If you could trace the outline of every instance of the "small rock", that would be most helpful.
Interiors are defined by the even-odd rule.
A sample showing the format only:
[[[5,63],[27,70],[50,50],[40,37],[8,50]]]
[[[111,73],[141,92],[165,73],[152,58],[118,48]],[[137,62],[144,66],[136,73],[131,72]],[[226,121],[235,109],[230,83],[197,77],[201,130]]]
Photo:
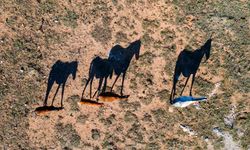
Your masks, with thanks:
[[[81,115],[77,117],[77,122],[80,123],[85,124],[88,119],[88,116],[86,115]]]
[[[97,140],[100,138],[100,131],[97,129],[93,129],[91,130],[92,134],[92,139]]]
[[[225,125],[229,127],[229,128],[233,128],[236,116],[235,109],[236,109],[235,106],[233,106],[230,111],[230,115],[229,113],[228,115],[224,117],[224,121]]]
[[[174,111],[173,107],[169,107],[168,111],[172,113]]]
[[[20,72],[23,73],[24,71],[24,67],[21,67]]]
[[[189,126],[180,124],[180,128],[182,128],[182,130],[190,135],[191,136],[196,135],[198,134],[194,132]]]

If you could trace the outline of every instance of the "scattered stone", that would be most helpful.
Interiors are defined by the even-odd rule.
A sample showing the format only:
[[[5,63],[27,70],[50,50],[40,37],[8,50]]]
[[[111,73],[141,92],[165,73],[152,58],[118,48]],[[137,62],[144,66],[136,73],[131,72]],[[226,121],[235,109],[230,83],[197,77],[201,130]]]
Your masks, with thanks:
[[[237,149],[241,149],[241,148],[238,143],[239,142],[235,142],[233,139],[232,135],[227,132],[223,132],[219,127],[215,127],[212,131],[219,137],[222,137],[224,140],[224,149],[233,150]]]
[[[197,135],[197,133],[193,131],[194,130],[189,127],[190,126],[179,124],[181,125],[179,125],[182,130],[187,133],[191,136]]]
[[[77,122],[80,123],[85,124],[88,119],[88,116],[86,115],[79,115],[77,118]]]
[[[152,116],[150,114],[146,113],[145,115],[144,113],[144,118],[142,119],[143,121],[152,122]]]
[[[236,115],[235,111],[236,107],[234,106],[233,106],[230,111],[230,115],[229,113],[228,115],[224,117],[224,121],[225,125],[229,127],[229,128],[233,128],[236,117]]]
[[[217,82],[219,83],[216,83],[214,88],[210,94],[209,93],[209,98],[210,98],[216,94],[221,84],[221,82]]]
[[[92,129],[91,131],[92,135],[92,139],[97,140],[100,138],[100,131],[97,129]]]

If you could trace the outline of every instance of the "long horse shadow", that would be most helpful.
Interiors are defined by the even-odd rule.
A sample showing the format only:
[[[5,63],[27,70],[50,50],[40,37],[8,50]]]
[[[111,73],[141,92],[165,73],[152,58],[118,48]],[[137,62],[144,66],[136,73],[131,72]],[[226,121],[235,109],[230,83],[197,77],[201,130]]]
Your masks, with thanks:
[[[104,59],[98,56],[91,61],[91,62],[89,70],[89,76],[85,86],[82,93],[81,102],[84,103],[95,103],[98,105],[101,103],[98,103],[98,98],[101,92],[105,92],[107,84],[107,80],[109,76],[110,80],[112,78],[113,70],[112,64],[110,63],[108,59]],[[93,96],[92,95],[92,83],[94,79],[94,78],[99,79],[99,83],[98,87]],[[84,93],[88,85],[89,83],[90,85],[90,93],[89,95],[90,99],[88,99],[84,98]],[[97,94],[97,100],[96,102],[91,100]]]
[[[173,79],[173,85],[170,96],[170,102],[172,105],[172,99],[173,101],[175,94],[176,96],[176,85],[178,81],[180,75],[183,74],[183,76],[187,78],[184,86],[182,90],[180,95],[182,95],[183,92],[191,75],[193,75],[192,77],[192,81],[190,90],[189,95],[192,96],[192,90],[193,84],[195,80],[195,76],[200,65],[202,59],[205,54],[206,60],[208,60],[210,56],[211,46],[212,41],[211,36],[205,43],[205,44],[198,49],[192,52],[185,49],[179,54],[176,64]]]
[[[38,111],[48,111],[59,110],[63,109],[63,100],[65,85],[69,76],[72,75],[73,77],[73,81],[74,79],[75,81],[78,64],[78,62],[77,61],[67,62],[63,62],[59,60],[52,66],[48,80],[46,93],[44,101],[44,105],[41,107],[39,107],[35,110]],[[54,83],[56,83],[58,86],[52,100],[51,106],[47,106],[48,98],[50,92]],[[54,107],[53,104],[56,96],[58,92],[60,87],[62,87],[61,100],[61,107]]]
[[[108,59],[111,63],[114,69],[115,74],[117,75],[113,84],[112,83],[111,92],[112,92],[114,86],[121,74],[123,74],[122,77],[122,82],[121,87],[120,96],[123,96],[123,92],[124,82],[127,70],[134,55],[137,61],[139,58],[140,53],[141,41],[139,40],[137,40],[133,42],[126,48],[125,48],[119,45],[116,45],[110,50]]]

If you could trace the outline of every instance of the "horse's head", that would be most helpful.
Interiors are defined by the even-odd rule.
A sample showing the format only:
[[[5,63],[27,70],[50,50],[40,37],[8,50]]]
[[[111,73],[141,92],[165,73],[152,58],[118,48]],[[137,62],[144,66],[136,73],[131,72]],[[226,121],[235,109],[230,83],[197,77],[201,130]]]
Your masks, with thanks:
[[[141,43],[141,41],[139,40],[137,40],[135,41],[129,45],[127,49],[133,52],[133,56],[134,54],[137,61],[139,58]]]
[[[73,77],[73,80],[75,80],[76,76],[76,74],[78,66],[78,61],[72,61],[70,64],[71,69],[71,73]]]
[[[211,46],[212,40],[210,37],[206,42],[201,48],[205,55],[206,56],[206,60],[208,60],[210,56]]]

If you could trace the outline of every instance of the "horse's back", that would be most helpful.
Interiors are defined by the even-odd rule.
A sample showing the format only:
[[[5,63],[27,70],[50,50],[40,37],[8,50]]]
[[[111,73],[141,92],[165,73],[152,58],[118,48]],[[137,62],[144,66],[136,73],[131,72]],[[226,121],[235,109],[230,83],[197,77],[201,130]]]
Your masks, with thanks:
[[[127,58],[128,52],[126,49],[119,45],[115,45],[117,46],[114,46],[111,50],[109,54],[108,60],[111,62],[115,72],[115,74],[120,74],[126,71],[127,65],[128,67],[127,62],[128,62],[126,58]]]
[[[96,58],[91,62],[90,73],[91,76],[95,76],[96,78],[100,78],[109,76],[112,72],[112,66],[108,59],[103,59],[99,57],[97,58]]]
[[[117,45],[113,47],[110,51],[108,59],[112,61],[122,61],[126,55],[126,49],[120,46],[121,45]]]
[[[183,50],[180,54],[178,58],[176,66],[177,64],[178,66],[181,70],[182,74],[186,77],[190,76],[191,74],[195,73],[198,68],[196,59],[194,57],[194,52],[186,50]]]

